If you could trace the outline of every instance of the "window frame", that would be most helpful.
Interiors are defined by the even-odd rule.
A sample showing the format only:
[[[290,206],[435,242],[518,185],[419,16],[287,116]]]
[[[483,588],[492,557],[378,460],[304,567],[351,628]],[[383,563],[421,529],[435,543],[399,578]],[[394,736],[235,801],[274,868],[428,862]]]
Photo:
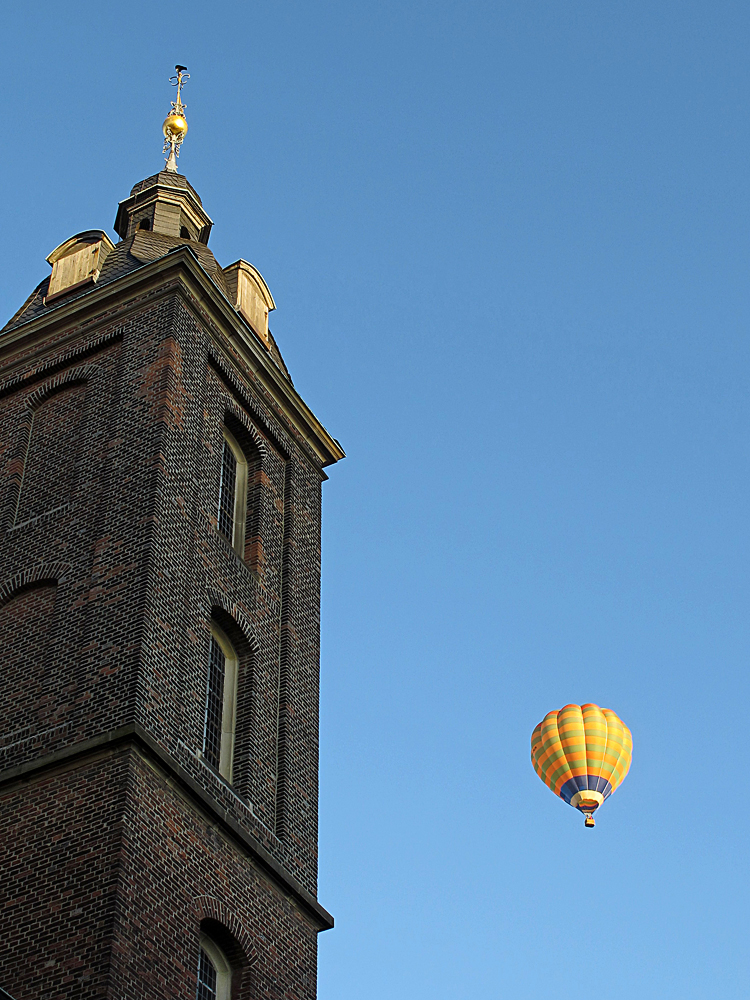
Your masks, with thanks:
[[[210,626],[209,648],[206,660],[207,671],[204,710],[203,745],[202,753],[205,753],[208,718],[209,687],[211,679],[210,660],[210,643],[211,637],[216,641],[224,655],[224,676],[221,721],[220,751],[219,758],[218,773],[231,785],[233,780],[234,749],[236,730],[238,677],[239,669],[239,658],[229,638],[213,619]]]
[[[200,967],[200,950],[204,951],[213,965],[217,975],[216,1000],[231,1000],[231,991],[232,969],[224,953],[211,937],[201,932],[199,942],[198,971]],[[196,998],[199,987],[199,983],[196,990]]]
[[[232,538],[227,540],[237,554],[244,557],[247,510],[248,466],[247,460],[241,447],[236,439],[226,426],[222,424],[222,468],[220,472],[219,491],[219,497],[217,509],[217,527],[220,522],[219,517],[221,511],[223,495],[223,451],[225,444],[229,446],[234,456],[236,463],[236,475],[234,488]],[[220,531],[221,537],[227,537]]]

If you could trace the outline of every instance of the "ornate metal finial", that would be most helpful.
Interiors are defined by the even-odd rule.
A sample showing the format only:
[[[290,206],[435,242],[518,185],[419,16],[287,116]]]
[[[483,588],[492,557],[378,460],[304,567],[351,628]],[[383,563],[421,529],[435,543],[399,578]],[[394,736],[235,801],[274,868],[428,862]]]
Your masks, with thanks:
[[[169,153],[165,167],[167,171],[174,172],[178,171],[177,160],[181,144],[188,130],[188,125],[184,114],[186,106],[181,102],[181,89],[189,78],[189,74],[186,71],[187,67],[176,65],[176,76],[170,77],[170,83],[177,88],[176,100],[170,103],[172,109],[163,124],[164,144],[163,153]]]

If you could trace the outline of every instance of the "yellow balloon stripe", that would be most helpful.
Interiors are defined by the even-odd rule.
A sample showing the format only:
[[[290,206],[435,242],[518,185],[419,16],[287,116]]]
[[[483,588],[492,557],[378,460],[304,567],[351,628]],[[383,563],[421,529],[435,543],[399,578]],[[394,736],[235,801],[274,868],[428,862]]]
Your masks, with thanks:
[[[586,738],[587,774],[601,776],[607,741],[607,725],[606,718],[598,706],[591,704],[581,706]]]
[[[608,743],[608,753],[609,773],[608,778],[614,790],[623,778],[619,768],[624,746],[624,728],[622,722],[613,712],[606,710],[605,714],[607,718],[610,731]]]
[[[606,729],[606,742],[602,758],[600,777],[611,784],[613,780],[613,771],[619,757],[619,750],[622,726],[617,716],[609,710],[603,710],[602,715]]]
[[[614,791],[624,779],[628,772],[632,757],[632,737],[629,730],[612,711],[605,710],[611,725],[616,729],[616,738],[613,742],[612,753],[617,756],[613,764],[611,782]]]
[[[562,741],[562,735],[560,731],[560,721],[556,713],[549,721],[549,742],[543,762],[543,767],[547,782],[552,788],[561,779],[566,780],[572,775],[571,764]]]
[[[577,705],[567,705],[558,714],[558,726],[561,742],[569,767],[572,777],[584,779],[587,773],[586,750],[586,736],[581,708]],[[552,787],[555,794],[559,794],[562,787],[568,779],[564,774],[560,774]]]
[[[537,773],[548,786],[552,789],[560,774],[569,774],[569,766],[560,739],[557,716],[557,712],[550,712],[541,723],[541,733],[542,741],[537,759]]]
[[[552,789],[561,774],[570,777],[570,768],[560,740],[557,722],[557,713],[549,713],[542,725],[543,741],[538,760],[539,767],[538,772],[543,781]]]

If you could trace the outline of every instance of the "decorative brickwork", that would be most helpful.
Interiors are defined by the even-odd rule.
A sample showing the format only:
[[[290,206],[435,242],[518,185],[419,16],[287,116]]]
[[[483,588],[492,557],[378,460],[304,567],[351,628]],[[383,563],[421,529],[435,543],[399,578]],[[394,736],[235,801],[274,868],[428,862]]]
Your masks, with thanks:
[[[127,239],[109,254],[99,284],[40,308],[34,296],[0,336],[0,582],[0,636],[7,664],[0,679],[0,863],[8,937],[0,957],[0,984],[18,1000],[62,997],[143,1000],[195,997],[200,928],[221,946],[233,966],[233,999],[314,1000],[317,932],[333,922],[316,900],[320,533],[322,468],[343,454],[298,397],[272,342],[257,338],[188,241],[175,239],[161,257],[129,266]],[[237,655],[237,698],[232,783],[203,754],[211,621],[224,631]],[[238,553],[218,528],[224,428],[232,432],[248,464],[245,545]]]

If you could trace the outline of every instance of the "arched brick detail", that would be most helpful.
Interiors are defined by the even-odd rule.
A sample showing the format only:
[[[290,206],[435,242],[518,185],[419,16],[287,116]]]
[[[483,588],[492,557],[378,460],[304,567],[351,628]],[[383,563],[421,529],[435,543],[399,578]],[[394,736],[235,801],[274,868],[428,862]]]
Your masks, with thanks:
[[[50,358],[31,369],[26,369],[0,381],[0,397],[14,391],[23,383],[33,381],[46,371],[59,370],[75,359],[90,354],[95,351],[102,345],[113,340],[121,340],[124,332],[123,327],[118,326],[90,339],[83,343]]]
[[[254,941],[237,915],[221,900],[216,897],[208,895],[203,895],[194,898],[192,906],[195,917],[198,923],[205,919],[213,919],[225,927],[243,951],[248,966],[254,966],[258,958],[258,953]]]
[[[247,433],[253,442],[261,456],[264,462],[267,460],[268,450],[267,442],[247,415],[234,399],[230,397],[226,402],[226,409],[237,421]]]
[[[262,428],[268,439],[284,459],[288,459],[294,452],[293,439],[286,434],[280,426],[272,426],[266,416],[227,362],[216,350],[209,346],[208,354],[209,360],[219,376],[231,390],[233,395],[237,398]],[[247,417],[243,421],[244,427]]]
[[[18,507],[35,411],[50,394],[64,385],[89,382],[99,371],[98,364],[84,364],[61,372],[47,380],[31,392],[26,398],[23,410],[17,424],[17,434],[15,447],[7,462],[5,471],[9,481],[9,487],[6,506],[0,522],[6,528],[12,524]]]
[[[11,577],[0,583],[0,607],[7,603],[19,591],[39,583],[51,583],[58,584],[64,581],[65,574],[70,568],[69,563],[59,562],[43,562],[18,572]]]
[[[27,397],[24,418],[27,414],[32,414],[45,398],[57,389],[69,383],[88,381],[99,372],[99,366],[95,364],[86,364],[64,371],[49,379],[42,385],[38,387]]]
[[[260,652],[260,647],[255,635],[253,627],[249,620],[240,607],[219,591],[209,589],[208,594],[209,614],[214,607],[218,607],[231,617],[241,631],[253,654],[257,656]]]

